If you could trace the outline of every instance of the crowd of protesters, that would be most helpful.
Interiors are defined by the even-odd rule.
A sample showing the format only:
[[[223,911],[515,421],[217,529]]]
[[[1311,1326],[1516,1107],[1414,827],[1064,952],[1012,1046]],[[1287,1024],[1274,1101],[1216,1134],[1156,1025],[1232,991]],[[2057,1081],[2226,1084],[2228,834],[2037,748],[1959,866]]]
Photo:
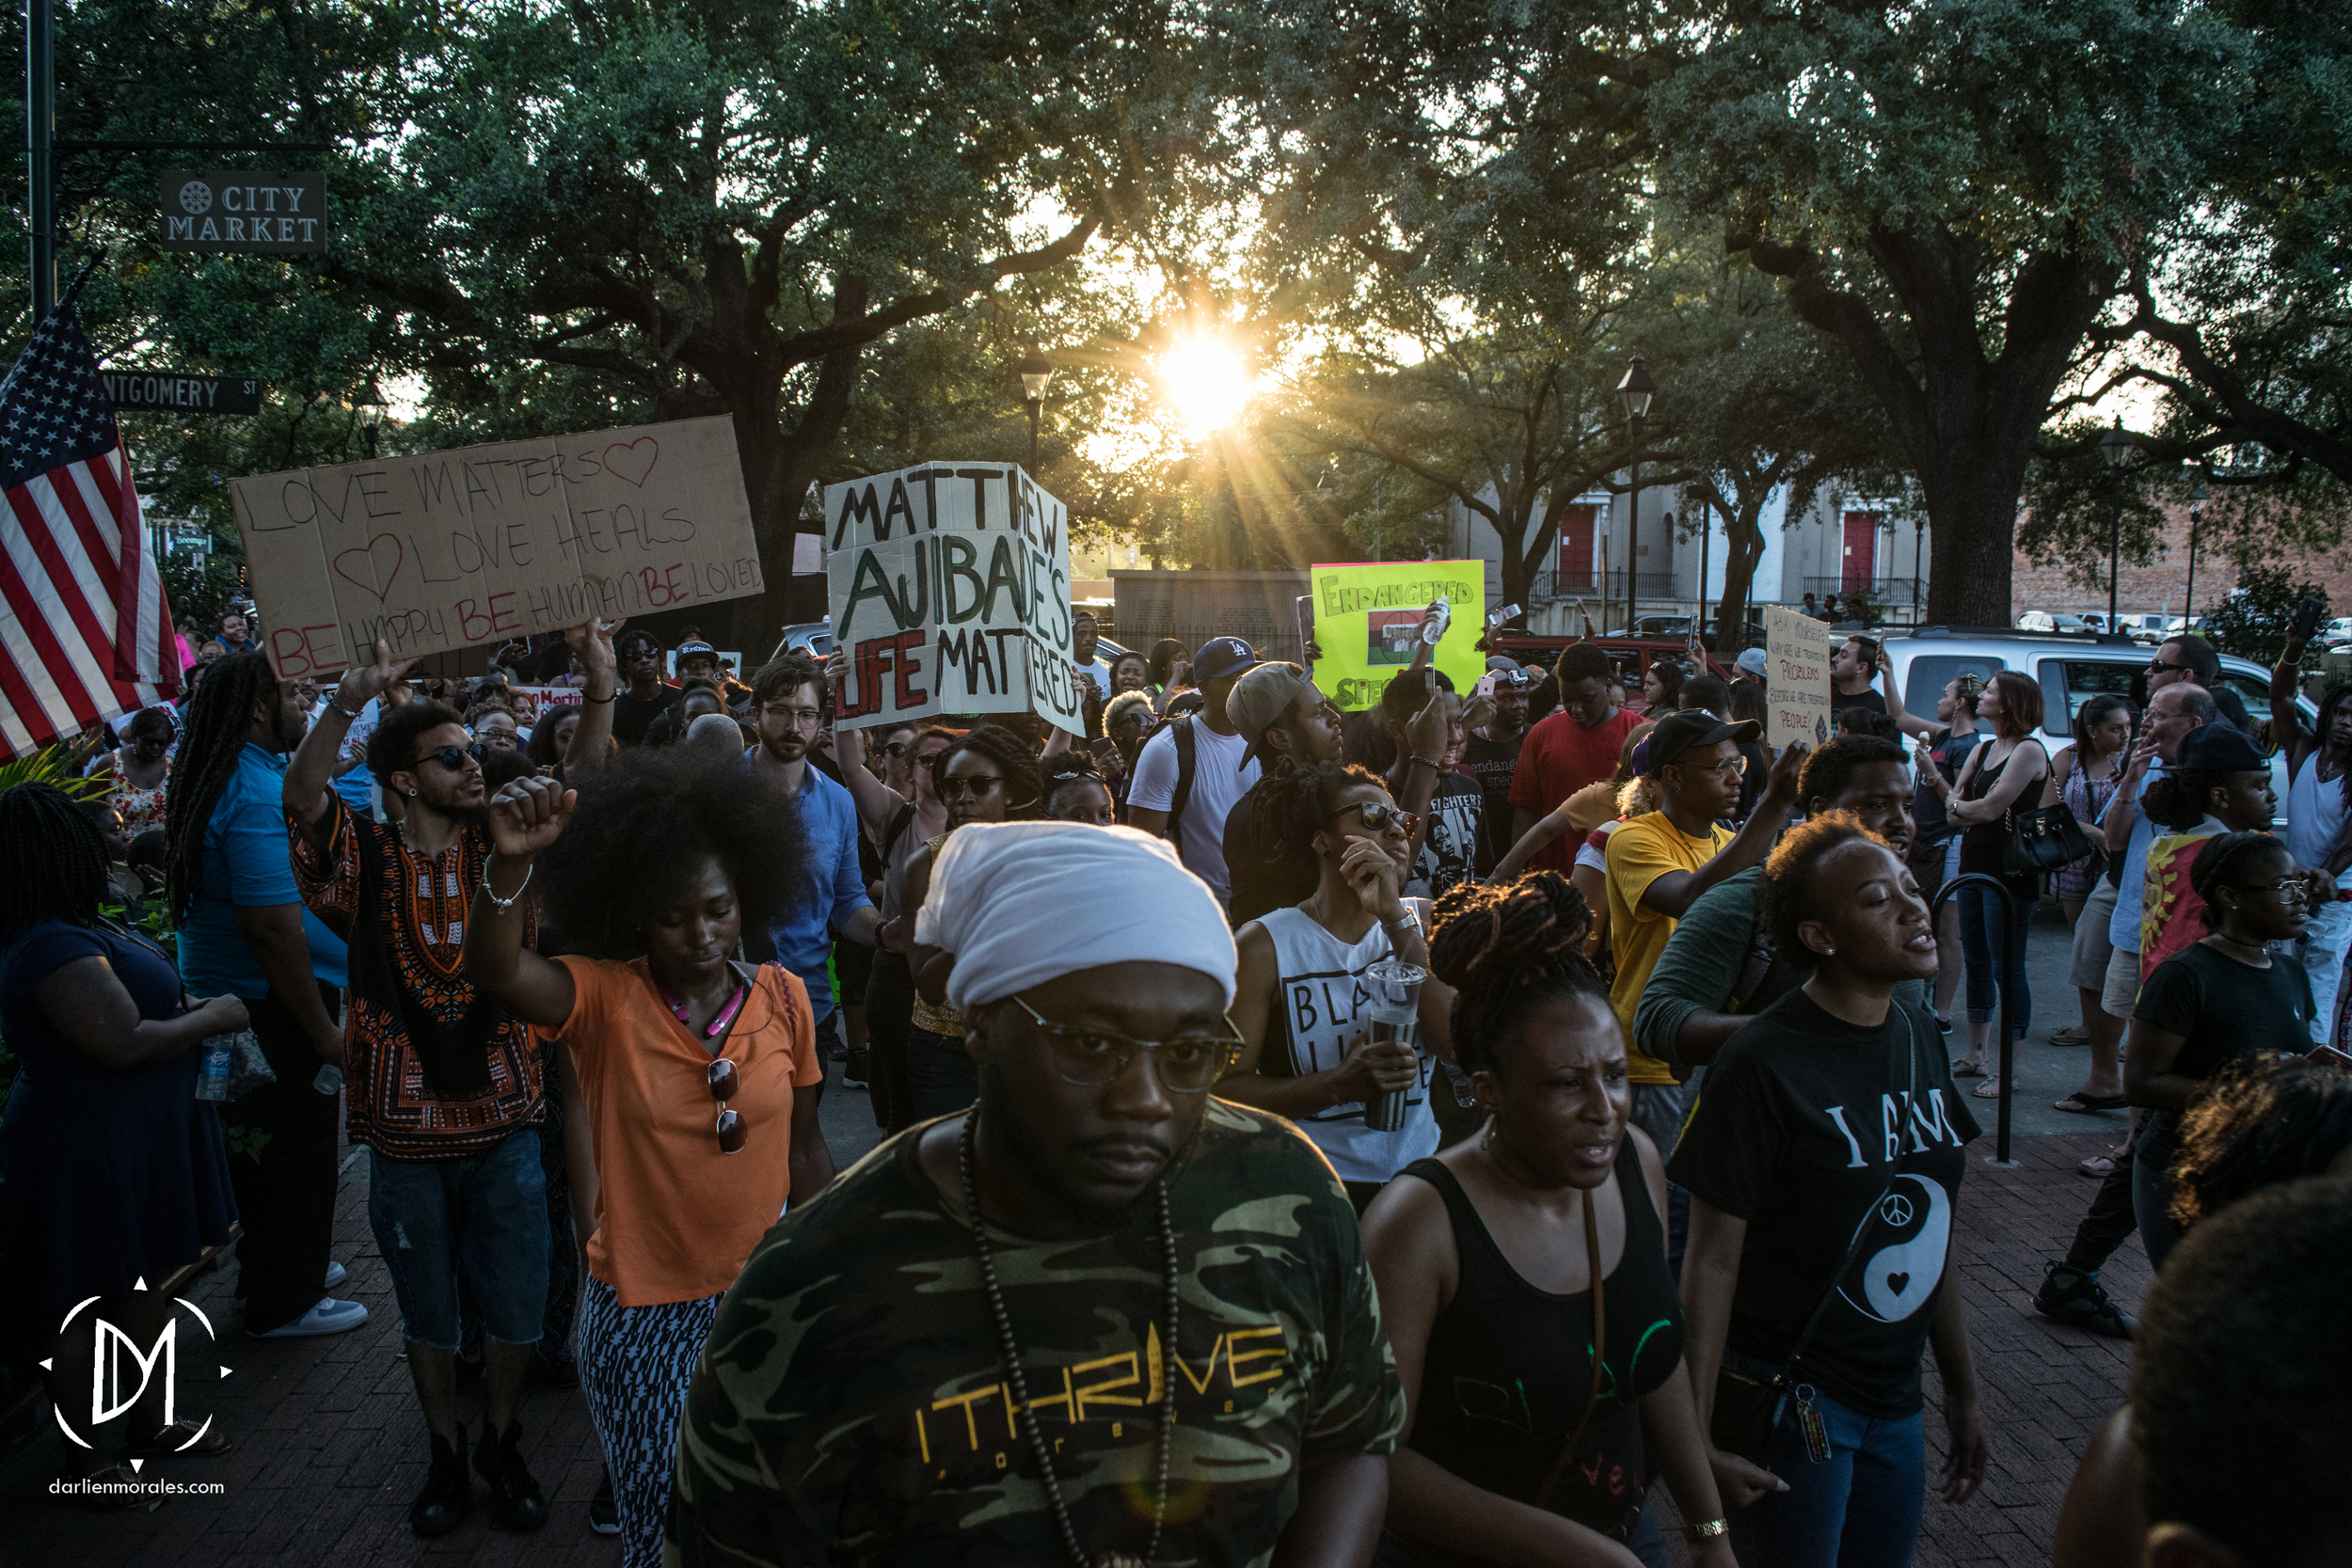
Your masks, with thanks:
[[[278,680],[238,613],[187,652],[191,689],[72,752],[82,783],[0,791],[0,1026],[18,1059],[1,1229],[12,1345],[40,1347],[61,1392],[96,1351],[53,1325],[88,1297],[141,1323],[135,1280],[167,1278],[232,1240],[243,1332],[268,1339],[342,1334],[368,1321],[331,1246],[340,1139],[367,1148],[368,1224],[390,1276],[426,1474],[408,1528],[542,1529],[550,1515],[520,1413],[532,1386],[580,1390],[607,1465],[589,1516],[630,1565],[1010,1559],[1635,1563],[1669,1560],[1649,1487],[1664,1482],[1701,1565],[1910,1562],[1929,1489],[1965,1501],[2003,1436],[1985,1409],[1955,1268],[1974,1099],[1997,1099],[1995,1019],[2026,1026],[2025,931],[2045,892],[2064,909],[2090,1074],[2059,1110],[2137,1113],[2037,1310],[2142,1344],[2129,1405],[2100,1433],[2069,1497],[2058,1561],[2137,1562],[2143,1537],[2193,1562],[2325,1560],[2344,1542],[2341,1505],[2310,1490],[2346,1434],[2339,1401],[2312,1431],[2232,1396],[2237,1282],[2339,1360],[2352,1083],[2340,1069],[2352,870],[2352,688],[2288,734],[2288,829],[2274,838],[2265,754],[2217,703],[2208,644],[2163,643],[2144,719],[2119,696],[2086,703],[2052,757],[2032,681],[1961,676],[1914,716],[1867,636],[1836,648],[1835,739],[1766,747],[1760,652],[1714,669],[1570,644],[1548,669],[1499,656],[1466,688],[1419,656],[1359,714],[1239,637],[1118,652],[1073,616],[1080,735],[1017,714],[835,727],[847,660],[788,650],[741,681],[707,641],[595,623],[500,650],[484,678],[427,683],[383,649],[330,684]],[[2044,881],[2002,856],[2018,813],[2058,807],[2096,847]],[[121,1460],[224,1453],[242,1434],[167,1421],[142,1400],[113,1444]],[[817,1119],[827,1085],[866,1093],[884,1148],[838,1174]],[[2101,1267],[2135,1233],[2161,1273],[2142,1324],[2106,1296]],[[2201,1433],[2228,1430],[2247,1491],[2284,1499],[2253,1525],[2197,1459]],[[1947,1440],[1930,1454],[1923,1367],[1932,1352]],[[2291,643],[2272,707],[2293,716]]]

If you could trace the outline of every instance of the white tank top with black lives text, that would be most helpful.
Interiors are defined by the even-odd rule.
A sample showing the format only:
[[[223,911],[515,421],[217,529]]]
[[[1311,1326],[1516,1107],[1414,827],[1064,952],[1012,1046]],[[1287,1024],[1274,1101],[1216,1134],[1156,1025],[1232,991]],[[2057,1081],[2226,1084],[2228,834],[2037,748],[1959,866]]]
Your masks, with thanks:
[[[1279,972],[1278,990],[1259,1071],[1267,1076],[1295,1078],[1338,1068],[1356,1037],[1373,1031],[1368,993],[1360,976],[1370,965],[1391,955],[1391,942],[1376,922],[1356,944],[1344,943],[1300,910],[1285,906],[1261,917],[1275,945]],[[1419,1047],[1420,1069],[1401,1131],[1384,1132],[1366,1126],[1362,1101],[1342,1103],[1295,1119],[1346,1182],[1385,1182],[1413,1161],[1436,1152],[1440,1133],[1427,1097],[1435,1057],[1424,1043]],[[1428,921],[1427,901],[1408,898],[1406,903]]]

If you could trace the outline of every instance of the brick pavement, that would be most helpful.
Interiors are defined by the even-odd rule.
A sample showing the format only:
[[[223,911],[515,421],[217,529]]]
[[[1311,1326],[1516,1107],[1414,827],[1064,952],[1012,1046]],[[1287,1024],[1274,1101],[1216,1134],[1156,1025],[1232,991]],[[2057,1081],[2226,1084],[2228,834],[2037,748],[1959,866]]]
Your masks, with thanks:
[[[189,1296],[223,1328],[223,1360],[233,1368],[216,1409],[237,1449],[217,1461],[165,1460],[149,1465],[171,1480],[224,1481],[222,1497],[174,1497],[153,1512],[108,1516],[83,1512],[40,1492],[65,1447],[51,1424],[0,1465],[0,1563],[183,1568],[333,1563],[336,1568],[504,1568],[504,1564],[616,1564],[618,1543],[588,1532],[584,1510],[598,1480],[600,1454],[578,1393],[534,1389],[523,1409],[527,1454],[554,1505],[550,1524],[535,1536],[505,1536],[488,1528],[482,1500],[463,1528],[437,1543],[419,1543],[405,1527],[405,1502],[422,1483],[425,1446],[397,1341],[397,1310],[365,1219],[364,1160],[346,1168],[337,1212],[337,1255],[352,1271],[346,1292],[372,1308],[364,1329],[325,1339],[257,1342],[236,1334],[227,1269],[204,1277]],[[2096,1133],[2020,1138],[2017,1169],[1973,1166],[1958,1214],[1960,1256],[1995,1455],[1982,1494],[1959,1509],[1930,1497],[1920,1565],[2043,1564],[2063,1490],[2088,1435],[2123,1399],[2127,1347],[2037,1319],[2027,1303],[2045,1259],[2061,1254],[2094,1189],[2072,1166],[2105,1141]],[[836,1159],[852,1158],[873,1140],[864,1097],[837,1087],[822,1109]],[[2113,1259],[2108,1283],[2126,1310],[2135,1310],[2149,1278],[2136,1240]],[[1928,1432],[1931,1475],[1944,1444],[1931,1375]],[[479,1394],[464,1406],[478,1431]]]

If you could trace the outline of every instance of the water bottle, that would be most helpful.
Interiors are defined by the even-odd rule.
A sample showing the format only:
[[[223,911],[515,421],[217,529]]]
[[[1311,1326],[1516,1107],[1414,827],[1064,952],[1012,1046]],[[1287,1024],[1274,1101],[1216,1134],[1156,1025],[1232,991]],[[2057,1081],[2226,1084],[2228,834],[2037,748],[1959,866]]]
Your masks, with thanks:
[[[1422,628],[1421,635],[1423,642],[1434,647],[1441,639],[1450,625],[1451,609],[1449,596],[1441,594],[1436,602],[1437,614],[1426,622]]]
[[[313,1087],[316,1092],[330,1097],[337,1095],[342,1086],[343,1075],[341,1068],[332,1062],[324,1063],[313,1080]]]
[[[216,1035],[202,1041],[199,1069],[194,1095],[199,1100],[217,1102],[226,1101],[232,1053],[232,1036]]]

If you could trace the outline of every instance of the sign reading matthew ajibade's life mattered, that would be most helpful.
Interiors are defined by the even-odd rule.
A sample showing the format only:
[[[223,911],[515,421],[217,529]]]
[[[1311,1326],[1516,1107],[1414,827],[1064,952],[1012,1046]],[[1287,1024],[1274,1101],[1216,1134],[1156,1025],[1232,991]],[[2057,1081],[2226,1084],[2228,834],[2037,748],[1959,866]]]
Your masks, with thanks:
[[[494,642],[607,619],[736,598],[764,590],[731,422],[721,417],[446,451],[231,481],[232,499],[273,665],[283,679],[338,670],[372,658],[374,641],[386,640],[396,658]]]
[[[830,602],[835,647],[850,655],[850,671],[836,716],[844,726],[866,727],[934,715],[1032,711],[1076,736],[1085,732],[1073,665],[1067,509],[1015,464],[949,462],[904,469],[826,487],[824,506]]]

